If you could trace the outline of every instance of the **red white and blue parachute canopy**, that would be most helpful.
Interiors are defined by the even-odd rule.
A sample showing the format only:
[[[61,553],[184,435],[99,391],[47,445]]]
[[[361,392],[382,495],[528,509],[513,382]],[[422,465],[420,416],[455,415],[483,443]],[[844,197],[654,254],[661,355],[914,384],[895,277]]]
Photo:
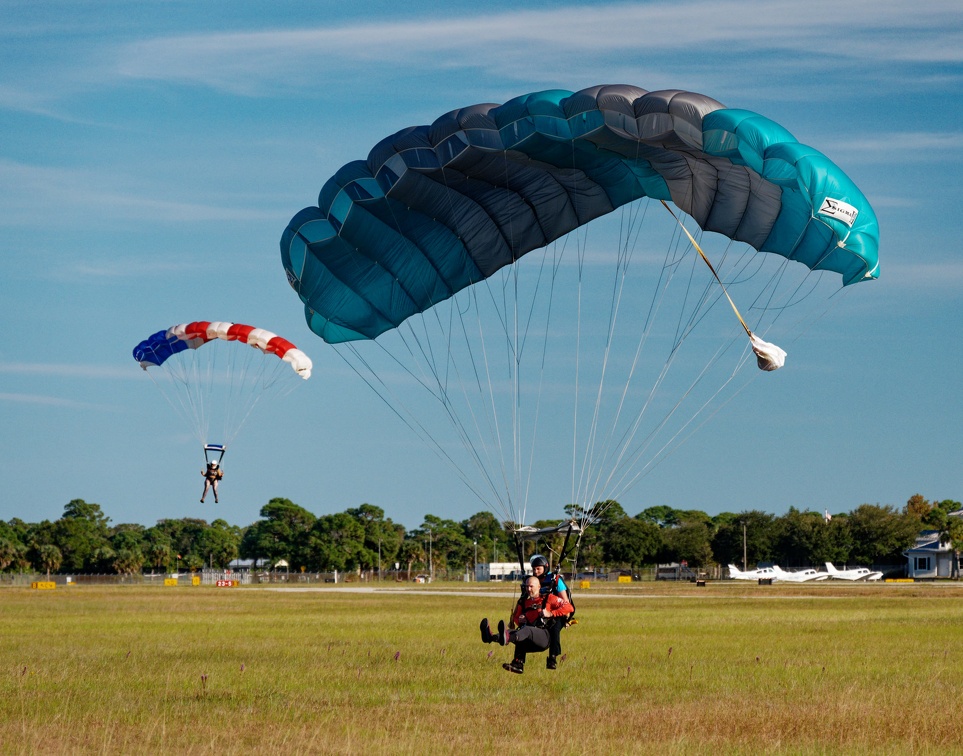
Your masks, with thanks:
[[[159,366],[172,356],[189,348],[196,349],[214,340],[235,341],[258,349],[265,354],[271,354],[290,364],[296,373],[305,380],[311,376],[312,364],[310,358],[289,341],[268,330],[248,325],[226,322],[197,321],[184,324],[179,324],[158,332],[138,344],[133,351],[133,356],[145,370],[152,366]]]

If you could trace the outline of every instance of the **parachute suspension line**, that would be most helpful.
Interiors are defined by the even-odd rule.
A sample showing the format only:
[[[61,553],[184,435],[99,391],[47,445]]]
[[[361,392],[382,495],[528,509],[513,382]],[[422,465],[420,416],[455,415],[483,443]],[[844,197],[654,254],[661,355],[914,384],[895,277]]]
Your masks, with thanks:
[[[741,368],[748,362],[750,352],[746,349],[729,376],[705,402],[687,423],[653,456],[652,461],[639,471],[634,478],[627,483],[625,490],[634,485],[638,478],[643,477],[681,446],[688,439],[732,401],[759,376],[757,372],[753,371],[747,381],[740,386],[711,412],[705,415],[700,423],[689,431],[672,449],[667,448],[680,436],[687,426],[691,425],[713,403],[717,396],[723,392],[734,379]],[[783,263],[766,288],[775,286],[777,278],[781,279],[788,265],[788,258]],[[719,348],[717,354],[721,354],[728,346],[724,345]],[[802,282],[796,288],[796,292],[801,288]],[[805,281],[811,277],[811,273],[806,276]],[[803,299],[807,298],[811,294],[806,294]],[[734,343],[734,337],[728,344]]]
[[[208,368],[206,377],[201,375],[201,368],[196,349],[191,349],[189,360],[185,361],[182,377],[194,422],[194,426],[200,434],[199,441],[202,445],[208,441],[206,437],[209,433],[209,419],[203,398],[211,382],[211,366],[213,358],[207,363]]]
[[[657,289],[650,303],[648,317],[639,339],[629,373],[623,386],[615,415],[605,439],[600,444],[598,435],[601,407],[621,301],[633,247],[631,228],[637,228],[636,241],[641,231],[641,223],[636,223],[630,212],[624,206],[620,217],[618,254],[609,313],[609,320],[604,341],[602,364],[591,422],[576,495],[574,479],[574,467],[577,455],[577,440],[573,455],[573,501],[584,501],[586,506],[581,509],[586,513],[582,520],[589,519],[588,512],[594,512],[595,507],[588,504],[596,499],[604,473],[602,460],[608,457],[613,446],[613,439],[623,412],[630,387],[641,358],[650,330],[652,312],[657,300],[662,301]],[[621,441],[614,446],[619,453],[616,458],[621,459],[625,452],[626,434],[623,434]],[[630,437],[636,433],[644,413],[644,409],[635,418],[634,427],[627,431]],[[664,368],[657,385],[651,389],[647,405],[666,372]],[[638,204],[647,210],[647,204]]]
[[[504,490],[504,498],[499,498],[511,519],[515,519],[516,508],[512,494],[511,480],[505,465],[505,449],[499,419],[499,412],[495,386],[497,382],[492,378],[492,365],[483,324],[483,318],[479,317],[476,320],[487,392],[483,390],[482,394],[486,396],[489,407],[493,438],[498,452],[498,463],[501,473]],[[504,281],[501,286],[501,306],[499,310],[498,299],[489,282],[492,279],[486,279],[485,285],[496,311],[501,314],[501,324],[505,339],[506,356],[509,367],[514,357],[513,346],[510,337],[509,325],[506,319],[508,314],[505,310]],[[514,425],[511,436],[514,437]]]
[[[629,490],[677,449],[694,433],[722,408],[719,407],[695,428],[676,442],[685,431],[715,400],[736,376],[738,369],[733,371],[729,376],[697,410],[661,446],[649,459],[647,463],[633,473],[636,464],[648,450],[658,437],[659,433],[702,380],[721,355],[732,346],[734,338],[726,344],[721,345],[699,374],[657,427],[653,429],[624,461],[620,458],[618,469],[614,470],[606,484],[613,486],[613,498],[617,498]],[[745,352],[738,363],[740,368],[748,359]],[[752,373],[750,380],[756,378],[756,373]]]
[[[447,326],[442,323],[438,314],[439,308],[431,308],[441,330],[445,335],[447,344],[446,363],[453,370],[456,380],[451,383],[460,387],[475,432],[471,434],[455,407],[448,389],[447,368],[445,382],[441,380],[436,363],[428,358],[424,348],[420,349],[434,378],[437,392],[431,392],[441,403],[464,448],[487,486],[495,502],[502,502],[503,516],[511,512],[510,495],[507,490],[507,481],[504,468],[501,469],[502,481],[500,485],[491,477],[492,463],[489,448],[484,443],[476,445],[472,439],[482,437],[481,425],[473,404],[468,395],[469,381],[460,372],[457,359],[453,359],[454,314],[458,315],[458,321],[465,344],[471,343],[464,317],[465,313],[452,305]],[[472,350],[467,348],[475,384],[480,396],[484,396],[483,385],[487,385],[490,393],[492,385],[490,379],[483,382]],[[495,437],[500,449],[501,444],[498,435],[497,412],[494,416],[485,413],[490,437]],[[472,287],[466,293],[468,309],[479,309],[475,291]],[[488,507],[495,509],[490,499],[475,493]],[[499,493],[500,487],[505,487],[508,498]],[[432,339],[426,334],[425,341],[430,348]],[[483,367],[488,374],[487,353]],[[480,318],[476,319],[481,329]]]
[[[197,412],[189,390],[189,384],[182,378],[175,374],[173,367],[166,364],[161,367],[164,369],[163,378],[159,381],[152,370],[145,370],[146,374],[158,389],[165,400],[171,407],[175,411],[190,421],[193,428],[199,428]],[[174,392],[168,388],[175,382],[184,386],[184,391]],[[195,436],[201,444],[205,443],[203,438],[195,431]],[[175,394],[177,398],[176,403],[174,399]]]
[[[641,352],[652,323],[652,312],[658,298],[653,296],[649,306],[649,313],[638,344],[630,373],[623,387],[615,418],[610,425],[604,441],[599,442],[600,414],[606,376],[623,291],[632,251],[641,234],[642,226],[639,215],[644,219],[647,209],[647,203],[638,203],[639,209],[629,213],[630,208],[623,208],[620,226],[617,267],[612,283],[612,295],[608,326],[605,333],[603,367],[596,395],[592,418],[582,459],[581,471],[576,479],[576,469],[579,455],[577,433],[573,433],[573,464],[572,499],[583,513],[581,523],[585,527],[593,509],[603,472],[601,460],[608,457],[634,373],[641,359]],[[584,264],[584,252],[579,257],[580,264]],[[577,426],[579,413],[576,407],[575,422]]]
[[[620,458],[618,469],[614,471],[607,484],[616,479],[616,473],[619,473],[616,487],[619,495],[630,489],[635,483],[658,465],[674,450],[673,445],[689,425],[693,423],[727,386],[747,359],[745,353],[734,371],[673,434],[650,458],[648,462],[633,475],[631,473],[639,459],[645,454],[658,437],[662,430],[722,356],[737,341],[735,337],[720,346],[658,425],[644,437],[631,454],[624,458]],[[708,290],[700,298],[700,303],[683,329],[656,383],[660,385],[667,374],[682,342],[707,313],[695,317],[701,309],[705,309]],[[625,443],[625,450],[629,449],[629,443]],[[708,309],[712,308],[712,303],[708,303]],[[637,430],[637,426],[633,431],[633,437]]]
[[[400,419],[428,445],[456,474],[481,503],[493,509],[492,498],[501,501],[497,486],[488,474],[489,467],[481,458],[478,447],[472,441],[472,436],[454,407],[447,387],[449,383],[447,369],[443,377],[431,346],[432,340],[427,333],[427,324],[422,321],[425,338],[420,339],[410,320],[396,331],[396,336],[411,358],[411,366],[379,341],[374,341],[385,355],[406,373],[436,401],[441,405],[464,448],[490,490],[489,496],[485,496],[472,482],[461,467],[454,461],[442,444],[419,419],[416,412],[409,408],[378,374],[376,370],[363,358],[354,344],[343,344],[367,370],[365,374],[338,350],[339,354]],[[459,375],[457,360],[451,360],[451,339],[452,327],[445,328],[436,309],[431,309],[440,331],[448,334],[446,363]],[[463,333],[466,329],[463,318],[464,312],[453,305],[450,318],[457,312]],[[477,434],[481,433],[471,402],[467,402]],[[465,392],[468,384],[464,377],[454,382]],[[470,352],[477,385],[481,386],[473,354]],[[466,295],[470,307],[474,293],[470,288]],[[418,374],[413,371],[414,366],[429,373]]]
[[[524,513],[527,509],[527,503],[521,500],[520,480],[521,472],[521,452],[520,403],[521,399],[520,388],[520,374],[523,346],[520,340],[519,327],[519,285],[518,276],[519,267],[516,263],[511,266],[510,278],[512,286],[512,310],[513,346],[512,355],[515,359],[510,363],[512,371],[512,456],[514,491],[515,500],[522,514],[519,523],[524,524]]]
[[[527,502],[522,499],[520,480],[522,472],[521,459],[521,392],[520,373],[522,360],[523,344],[520,339],[519,322],[519,272],[518,259],[515,255],[515,213],[509,215],[507,227],[510,242],[513,252],[512,257],[513,263],[508,278],[511,296],[505,302],[503,288],[503,303],[505,307],[506,327],[509,314],[511,318],[511,331],[506,330],[506,364],[510,372],[511,388],[511,431],[512,475],[509,479],[512,483],[509,500],[515,502],[513,510],[516,514],[514,521],[523,526],[527,509]],[[507,154],[503,153],[505,185],[506,189],[510,190],[511,183],[509,179]],[[521,545],[518,541],[520,559],[521,557]],[[510,303],[512,312],[507,312]]]
[[[807,333],[812,326],[823,318],[842,301],[842,297],[848,294],[852,287],[838,287],[827,299],[827,304],[817,315],[804,321],[801,317],[797,322],[799,328],[792,340],[794,342]],[[813,292],[818,283],[813,285]],[[806,294],[806,299],[812,294]],[[786,307],[791,306],[796,303],[792,303]]]
[[[618,498],[668,456],[671,447],[685,430],[715,399],[725,388],[737,372],[738,367],[729,377],[656,452],[644,466],[632,475],[635,466],[656,440],[663,429],[723,354],[736,341],[735,337],[720,346],[687,388],[657,425],[630,451],[644,415],[659,388],[668,374],[682,341],[698,321],[693,315],[679,340],[674,346],[631,429],[624,436],[618,461],[605,483],[606,487],[614,485],[613,497]],[[742,362],[746,359],[744,354]]]
[[[578,240],[579,229],[575,229],[576,248],[575,252],[577,269],[576,320],[575,349],[574,348],[575,363],[573,410],[571,494],[573,503],[578,501],[577,494],[582,485],[576,486],[576,472],[578,456],[579,412],[579,404],[581,369],[582,306],[582,280],[584,268],[584,247]]]
[[[755,327],[764,335],[790,310],[813,296],[826,276],[826,272],[818,270],[818,266],[833,252],[829,249],[823,257],[819,259],[803,278],[796,283],[791,290],[780,296],[784,301],[776,303],[775,298],[779,294],[782,281],[788,276],[791,258],[785,258],[771,276],[768,283],[760,290],[748,309],[759,312]],[[829,296],[827,304],[815,317],[805,312],[786,329],[791,335],[790,343],[796,343],[817,322],[827,315],[839,300],[836,295],[847,290],[846,287],[839,287]],[[761,321],[764,316],[775,310],[775,314],[763,331]],[[748,260],[742,269],[748,267]],[[822,223],[822,219],[815,219]]]
[[[538,371],[539,376],[532,422],[531,443],[528,457],[527,472],[525,476],[525,489],[522,499],[526,512],[530,494],[532,481],[534,474],[536,440],[538,435],[542,395],[544,384],[545,371],[548,343],[548,336],[552,318],[556,279],[558,272],[561,258],[567,242],[562,242],[562,253],[558,249],[558,244],[553,242],[544,249],[538,277],[539,288],[545,271],[550,246],[553,252],[552,263],[548,270],[549,282],[549,291],[547,297],[544,334]],[[534,317],[535,297],[533,297],[530,315],[530,322]]]
[[[250,347],[243,358],[236,354],[238,350],[220,350],[233,352],[232,359],[243,359],[244,365],[236,377],[234,370],[228,371],[231,377],[233,401],[229,399],[230,403],[229,412],[224,413],[225,418],[231,417],[230,424],[225,423],[223,445],[232,444],[237,435],[245,425],[262,398],[270,392],[276,391],[279,396],[285,396],[291,392],[297,384],[287,374],[290,368],[282,359],[268,359],[255,347]],[[246,392],[252,394],[249,401],[242,400]]]
[[[630,389],[650,334],[653,311],[658,309],[658,303],[664,293],[664,288],[660,294],[658,284],[649,304],[649,310],[640,332],[633,359],[621,392],[614,419],[609,428],[606,441],[603,446],[604,450],[615,448],[619,453],[615,459],[619,460],[624,453],[626,434],[623,434],[620,440],[614,441],[616,429],[625,408]],[[622,272],[619,293],[619,302],[628,268],[628,259],[638,241],[642,225],[649,203],[638,203],[643,208],[642,219],[637,222],[635,218],[630,221],[629,232],[625,234],[626,263]],[[594,486],[589,494],[588,489],[584,498],[586,502],[598,500],[598,491],[603,490],[607,482],[603,483],[603,471],[600,464],[597,470]],[[635,422],[637,426],[645,412],[646,404],[636,415]],[[637,229],[634,241],[630,230],[633,226]],[[614,314],[613,312],[611,327],[614,332]],[[664,276],[666,268],[664,266],[659,280]],[[619,305],[617,301],[614,308],[617,312]],[[611,340],[611,332],[608,338]]]
[[[599,381],[596,393],[592,419],[587,441],[579,487],[580,495],[584,490],[584,500],[586,504],[595,499],[599,480],[602,475],[601,460],[608,456],[613,429],[617,427],[621,414],[622,404],[621,401],[606,437],[599,446],[598,436],[607,372],[623,294],[632,253],[631,234],[626,230],[633,227],[634,220],[626,221],[626,216],[631,216],[632,209],[623,208],[620,220],[619,239],[616,267],[612,281],[612,292]],[[623,401],[631,381],[631,372],[622,391]]]
[[[511,468],[516,471],[513,477],[506,466],[505,450],[496,390],[499,381],[493,376],[488,341],[481,316],[475,319],[477,327],[485,380],[479,383],[479,392],[489,406],[490,432],[498,453],[498,465],[501,472],[504,497],[499,497],[504,511],[505,519],[515,522],[519,519],[520,509],[517,495],[517,436],[518,430],[516,373],[519,360],[517,338],[517,304],[509,313],[509,302],[514,303],[517,296],[517,282],[515,266],[511,270],[500,273],[484,281],[491,305],[495,311],[504,343],[504,352],[511,388],[512,405],[509,412],[512,423],[510,435],[512,459]],[[492,279],[501,279],[498,291],[492,287]],[[505,297],[508,290],[512,291],[512,298]],[[466,347],[469,342],[466,336]]]
[[[480,422],[473,402],[468,399],[468,381],[460,373],[457,360],[453,354],[453,322],[457,313],[466,347],[471,343],[463,317],[472,307],[479,308],[475,293],[470,286],[466,296],[466,309],[462,312],[454,296],[450,298],[449,323],[445,325],[438,314],[439,308],[430,308],[439,331],[445,338],[445,364],[442,369],[432,347],[433,341],[427,330],[427,323],[422,320],[424,339],[419,338],[409,319],[404,325],[415,347],[402,335],[398,336],[412,358],[412,364],[423,362],[419,369],[428,371],[432,377],[423,372],[420,377],[386,346],[376,341],[387,356],[406,372],[440,404],[450,423],[489,491],[489,496],[484,495],[471,482],[468,476],[452,458],[439,441],[417,417],[416,413],[404,405],[382,380],[376,379],[398,405],[394,406],[369,378],[361,376],[365,381],[408,427],[415,431],[415,424],[421,432],[416,432],[456,474],[482,503],[495,511],[494,502],[503,502],[501,516],[511,520],[511,495],[508,490],[506,473],[502,465],[502,486],[506,486],[506,495],[499,494],[499,487],[488,471],[492,470],[489,446],[483,443],[476,445],[462,418],[455,407],[449,391],[453,384],[459,385],[470,417],[470,422],[476,429],[476,437],[481,438]],[[495,437],[497,449],[502,449],[496,412],[492,415],[485,414],[491,437]],[[466,348],[479,394],[483,395],[480,369],[470,348]],[[450,182],[453,172],[442,169],[441,175],[446,188],[451,189]],[[410,245],[392,208],[391,212],[396,230]],[[378,376],[373,368],[362,360],[358,351],[354,348],[355,357],[365,365],[371,376]],[[448,191],[449,210],[454,210],[454,204]],[[402,407],[409,417],[404,417],[397,407]],[[485,369],[488,376],[487,357],[485,353]],[[489,378],[488,383],[490,395],[492,383]],[[420,253],[413,246],[412,253]],[[350,366],[361,375],[356,366]],[[452,370],[456,380],[452,381]]]
[[[618,498],[674,451],[673,444],[681,444],[695,429],[678,441],[685,432],[705,411],[728,385],[737,373],[738,367],[720,387],[683,423],[642,468],[633,473],[639,460],[648,450],[669,421],[716,362],[736,342],[735,338],[722,345],[708,362],[683,395],[657,425],[633,449],[633,440],[639,431],[642,420],[657,391],[667,376],[678,349],[685,338],[712,307],[709,295],[710,289],[706,287],[686,324],[677,331],[675,344],[634,421],[615,446],[619,451],[616,462],[607,478],[603,482],[601,474],[596,483],[600,490],[608,490],[615,483],[615,489],[607,498]],[[640,359],[645,336],[665,294],[672,276],[667,274],[675,270],[682,258],[674,255],[670,244],[657,293],[652,298],[646,327],[638,345],[629,380],[623,390],[622,404],[624,402],[632,376]],[[680,315],[680,327],[684,320],[684,308]],[[748,359],[744,353],[739,366]],[[691,278],[687,290],[693,286]]]
[[[613,494],[616,498],[629,489],[681,446],[692,435],[727,405],[758,376],[754,370],[747,381],[740,386],[721,404],[708,413],[706,411],[730,384],[748,360],[751,352],[746,348],[729,376],[675,433],[661,447],[642,468],[631,474],[637,461],[645,453],[664,423],[649,434],[643,446],[638,447],[632,457],[622,465],[622,475],[618,480]],[[789,263],[788,259],[783,262],[757,297],[751,309],[756,309],[758,303],[767,290],[773,290],[768,296],[768,303],[761,308],[764,312],[772,309],[772,302],[779,283],[785,274]],[[704,377],[706,372],[737,340],[733,337],[728,343],[720,346],[715,355],[677,403],[677,408]],[[789,298],[789,303],[778,310],[777,319],[785,308],[797,303],[796,297],[812,274],[808,273],[804,281],[798,284]],[[745,271],[752,259],[749,249],[743,256],[743,260],[737,267]],[[708,312],[689,323],[692,328]],[[806,299],[812,294],[811,290],[799,300]],[[701,421],[694,427],[690,427],[701,417]]]
[[[456,475],[482,504],[489,506],[489,500],[480,493],[442,445],[428,429],[417,419],[417,415],[393,392],[379,374],[361,354],[354,342],[347,342],[336,347],[335,352],[408,428],[433,450],[436,454]],[[389,350],[378,344],[384,354],[430,393],[429,387]],[[344,353],[348,351],[357,362],[357,365]]]
[[[634,416],[633,421],[616,442],[615,435],[619,421],[626,408],[626,402],[654,323],[679,262],[685,257],[677,250],[677,242],[668,246],[664,265],[653,294],[650,298],[648,312],[639,336],[627,378],[622,388],[615,419],[609,427],[607,439],[601,448],[607,458],[613,448],[614,461],[607,477],[600,461],[593,460],[589,466],[595,470],[593,484],[587,484],[581,497],[586,503],[598,501],[600,490],[607,490],[620,467],[624,465],[631,446],[652,401],[668,374],[678,346],[678,342],[670,353],[641,408]],[[621,254],[619,278],[624,282],[633,249],[642,231],[641,223],[633,219],[632,223],[636,229],[634,242],[631,233],[622,233],[626,241],[620,242]],[[610,350],[622,289],[621,285],[614,289],[611,326],[606,349]],[[593,505],[584,507],[583,522],[596,517],[604,511]],[[675,407],[649,435],[654,437],[670,419]],[[630,457],[633,461],[648,447],[646,442]],[[647,209],[648,203],[640,203],[640,207]],[[607,495],[605,500],[610,501],[615,497]],[[676,341],[682,343],[677,333]]]
[[[491,446],[483,443],[476,446],[453,405],[448,378],[442,376],[429,352],[433,340],[425,337],[427,348],[418,349],[434,378],[435,391],[427,385],[426,377],[418,378],[395,357],[395,362],[411,375],[442,404],[459,437],[497,502],[501,502],[502,515],[505,520],[524,521],[524,506],[531,483],[531,471],[534,463],[535,447],[533,442],[528,465],[528,482],[523,493],[517,484],[524,474],[521,459],[521,399],[520,366],[525,339],[529,329],[528,325],[523,326],[518,294],[518,278],[501,278],[501,293],[497,295],[495,284],[499,279],[494,277],[485,280],[486,288],[505,335],[506,354],[513,384],[512,431],[512,465],[516,475],[510,476],[506,467],[505,440],[502,435],[498,403],[495,399],[495,386],[499,384],[493,375],[488,344],[481,319],[477,320],[481,345],[480,354],[476,363],[476,350],[466,349],[475,377],[475,385],[480,397],[486,397],[481,406],[489,405],[490,412],[483,413],[499,459],[497,468],[491,464]],[[462,394],[480,438],[480,420],[475,411],[475,403],[468,399],[468,382],[461,377]],[[453,329],[440,326],[439,330],[448,334],[449,366],[458,374],[458,362],[451,359]],[[466,346],[472,343],[463,319],[467,311],[458,313]],[[495,484],[488,471],[500,468],[502,480],[501,486]],[[508,219],[507,230],[508,242],[514,246],[512,236],[513,219]],[[491,508],[495,508],[491,501],[477,491],[473,491],[477,497]],[[469,295],[475,303],[475,310],[479,308],[476,291],[471,291]],[[443,171],[442,175],[447,186],[450,182],[451,171]],[[528,320],[530,325],[535,305],[534,298]],[[432,436],[426,428],[417,423],[423,430],[422,436]],[[432,437],[433,446],[440,452],[440,443]],[[509,186],[506,159],[505,186]],[[514,303],[512,313],[508,312],[508,302]],[[464,482],[466,475],[459,470],[459,476]],[[457,466],[448,454],[449,465]],[[537,429],[538,412],[536,408],[535,433]],[[514,493],[510,482],[513,477],[515,481]],[[374,389],[373,380],[365,380]],[[437,307],[431,310],[437,318]],[[409,355],[415,351],[408,345]],[[485,464],[483,457],[488,458],[489,464]],[[501,487],[505,494],[497,494]],[[391,405],[382,394],[382,400]],[[544,351],[541,364],[544,368]],[[517,267],[512,269],[517,277]],[[410,428],[413,423],[406,421]]]
[[[576,487],[576,472],[578,455],[579,415],[579,404],[581,369],[582,309],[582,284],[584,269],[584,256],[587,243],[587,228],[583,233],[578,225],[573,231],[574,238],[577,278],[575,319],[576,317],[576,328],[574,352],[575,361],[573,406],[572,439],[571,502],[578,503],[577,492],[581,489]],[[574,212],[578,218],[579,205],[578,179],[576,179],[575,190],[568,195]],[[570,145],[571,163],[573,170],[577,163],[575,146],[573,141]]]
[[[511,282],[513,297],[508,300],[512,307],[512,330],[509,334],[507,313],[503,320],[506,338],[512,347],[506,355],[512,370],[513,428],[513,451],[516,491],[516,504],[513,521],[524,525],[533,474],[538,433],[542,393],[544,386],[546,352],[559,260],[557,253],[549,266],[549,246],[556,250],[558,245],[552,244],[543,248],[541,260],[527,307],[527,314],[523,309],[525,305],[519,285],[520,265],[513,266]],[[522,430],[527,403],[522,392],[522,372],[527,343],[536,327],[536,304],[546,297],[545,325],[543,330],[541,358],[538,363],[538,378],[532,415],[529,420],[530,430],[527,436],[523,436]],[[530,440],[527,464],[522,462],[522,458],[526,439]],[[548,293],[543,295],[542,290],[547,285]]]
[[[458,361],[452,358],[451,363],[474,429],[474,435],[462,429],[460,436],[466,449],[473,460],[479,473],[486,481],[491,493],[491,498],[485,504],[495,511],[494,502],[502,502],[501,513],[503,518],[511,514],[511,500],[505,470],[501,467],[501,483],[496,483],[489,472],[495,468],[492,463],[490,447],[481,441],[480,448],[474,444],[473,438],[495,438],[498,443],[497,448],[501,446],[498,434],[498,423],[492,391],[491,381],[487,377],[489,370],[487,354],[482,351],[485,358],[483,364],[486,380],[482,382],[480,366],[476,362],[474,351],[469,348],[470,340],[465,314],[473,308],[469,306],[465,311],[458,310],[458,322],[470,362],[474,386],[481,397],[485,396],[485,386],[487,388],[494,412],[482,414],[488,428],[487,436],[482,433],[481,422],[468,393],[469,384],[458,369]],[[468,293],[469,303],[474,302],[473,310],[478,311],[477,291],[472,288]],[[464,428],[458,415],[455,411],[451,416],[456,425]],[[450,351],[452,348],[451,341],[454,329],[450,328],[448,332]],[[480,317],[475,319],[481,333]],[[498,493],[503,487],[506,493]]]
[[[666,261],[663,265],[655,290],[650,300],[648,312],[636,346],[628,377],[622,389],[618,405],[617,418],[621,416],[625,407],[632,381],[639,366],[653,325],[681,257],[673,254],[673,246],[671,242],[666,252]],[[617,449],[615,461],[607,478],[603,481],[603,470],[599,466],[594,488],[590,495],[586,490],[585,502],[593,501],[598,498],[597,491],[605,490],[626,454],[646,414],[647,410],[667,375],[675,353],[673,349],[663,366],[658,377],[650,387],[648,395],[630,425],[622,434],[618,441],[613,441],[618,422],[613,422],[610,428],[608,441],[605,447]],[[589,506],[585,508],[596,515],[601,514]],[[667,416],[663,421],[662,425],[669,420]],[[641,232],[640,227],[636,239]],[[607,500],[614,499],[610,495]]]
[[[702,259],[708,267],[715,279],[719,284],[737,318],[748,336],[752,337],[752,332],[746,324],[742,316],[718,275],[712,264],[692,235],[664,200],[660,200],[663,206],[675,219],[687,237]]]

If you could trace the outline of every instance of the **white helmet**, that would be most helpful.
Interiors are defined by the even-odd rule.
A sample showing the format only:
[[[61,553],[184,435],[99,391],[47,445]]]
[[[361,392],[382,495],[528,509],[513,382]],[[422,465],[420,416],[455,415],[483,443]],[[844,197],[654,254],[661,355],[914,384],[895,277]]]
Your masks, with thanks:
[[[216,467],[218,466],[218,461],[216,460],[212,460],[210,463],[211,466]]]

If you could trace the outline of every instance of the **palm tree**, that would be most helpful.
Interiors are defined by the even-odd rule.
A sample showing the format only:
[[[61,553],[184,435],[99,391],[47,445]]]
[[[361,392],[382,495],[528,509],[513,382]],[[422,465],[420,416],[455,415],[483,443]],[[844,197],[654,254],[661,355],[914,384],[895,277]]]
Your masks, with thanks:
[[[120,549],[116,554],[112,564],[113,569],[119,574],[133,575],[142,569],[144,561],[144,556],[138,549]]]
[[[17,555],[17,545],[10,540],[0,538],[0,571],[5,570],[15,559]]]
[[[62,563],[63,558],[60,549],[50,544],[46,544],[39,547],[38,552],[38,562],[40,567],[46,570],[48,582],[49,580],[51,571],[55,571],[59,569]]]

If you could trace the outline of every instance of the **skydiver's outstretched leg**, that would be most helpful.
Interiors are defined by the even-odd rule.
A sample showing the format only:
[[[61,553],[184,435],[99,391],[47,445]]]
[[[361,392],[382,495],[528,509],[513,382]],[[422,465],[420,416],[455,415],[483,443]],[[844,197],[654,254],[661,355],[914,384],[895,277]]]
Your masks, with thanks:
[[[484,618],[480,624],[481,642],[490,644],[496,640],[496,636],[492,633],[488,619]]]
[[[547,630],[543,628],[538,628],[528,625],[524,625],[507,634],[506,641],[515,645],[514,660],[510,663],[503,664],[503,668],[516,674],[523,674],[524,666],[528,653],[545,651],[549,645],[549,635]]]

